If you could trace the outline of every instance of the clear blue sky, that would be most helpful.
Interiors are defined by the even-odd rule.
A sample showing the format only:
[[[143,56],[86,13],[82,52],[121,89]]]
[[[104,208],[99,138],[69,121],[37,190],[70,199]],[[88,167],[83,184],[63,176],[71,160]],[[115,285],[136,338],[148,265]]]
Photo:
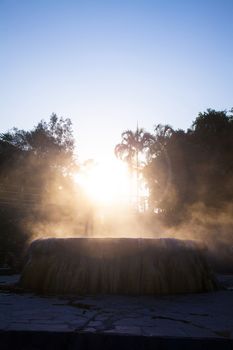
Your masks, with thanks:
[[[0,103],[1,133],[15,126],[26,129],[32,128],[39,120],[48,118],[52,112],[72,119],[77,140],[77,151],[81,158],[97,156],[110,153],[116,143],[120,141],[120,133],[127,128],[134,129],[138,120],[140,126],[152,131],[154,123],[167,123],[176,128],[188,128],[198,113],[209,107],[217,109],[230,109],[233,105],[233,0],[105,0],[75,0],[0,0]]]

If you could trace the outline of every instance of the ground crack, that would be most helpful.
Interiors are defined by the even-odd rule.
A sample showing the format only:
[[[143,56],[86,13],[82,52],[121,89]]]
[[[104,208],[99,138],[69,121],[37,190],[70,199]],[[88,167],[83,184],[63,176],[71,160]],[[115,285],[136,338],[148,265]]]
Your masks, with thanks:
[[[170,317],[162,316],[158,315],[160,316],[152,316],[152,319],[160,319],[169,320],[182,323],[187,324],[189,324],[195,327],[202,329],[211,330],[207,327],[203,326],[200,325],[187,320],[179,319]]]
[[[99,315],[101,313],[96,312],[91,318],[88,318],[88,319],[82,326],[75,328],[75,332],[82,331],[87,327],[90,322],[95,320],[95,317]]]

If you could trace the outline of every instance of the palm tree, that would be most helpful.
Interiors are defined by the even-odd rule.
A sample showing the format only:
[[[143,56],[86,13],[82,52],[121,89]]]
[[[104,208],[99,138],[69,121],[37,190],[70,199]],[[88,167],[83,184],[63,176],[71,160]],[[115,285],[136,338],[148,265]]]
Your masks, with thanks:
[[[124,131],[121,136],[122,138],[121,143],[117,144],[115,148],[115,153],[116,157],[124,161],[128,164],[131,180],[132,182],[133,173],[136,172],[137,196],[137,206],[138,208],[139,194],[139,171],[141,170],[143,163],[143,156],[145,159],[147,151],[149,151],[151,145],[155,138],[149,133],[144,131],[144,129],[137,127],[136,131],[128,130]],[[132,195],[132,184],[131,186],[131,197]]]

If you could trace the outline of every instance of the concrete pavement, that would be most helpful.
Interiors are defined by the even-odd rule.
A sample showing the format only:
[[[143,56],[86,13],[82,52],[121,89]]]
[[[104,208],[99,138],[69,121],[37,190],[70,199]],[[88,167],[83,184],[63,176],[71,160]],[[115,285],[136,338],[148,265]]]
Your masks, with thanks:
[[[182,344],[197,344],[203,348],[203,344],[207,342],[204,348],[209,348],[233,349],[233,275],[218,277],[227,289],[210,293],[153,297],[100,296],[72,297],[42,297],[27,293],[19,293],[9,292],[6,287],[0,293],[0,340],[2,345],[7,345],[9,349],[13,334],[15,338],[20,337],[25,340],[26,334],[42,334],[46,331],[47,336],[57,338],[58,334],[70,334],[71,338],[76,334],[83,339],[113,339],[117,336],[128,336],[126,343],[131,339],[142,339],[135,342],[133,348],[137,348],[144,338],[144,345],[149,341],[160,342],[157,348],[162,349],[162,338],[167,344],[173,339],[173,348],[175,343],[181,349],[181,343],[176,343],[183,339]],[[18,276],[0,276],[0,286],[8,285],[17,281]],[[118,344],[120,338],[113,343]],[[148,336],[151,340],[145,340]],[[101,348],[105,348],[102,343]],[[0,346],[0,350],[5,348]],[[28,348],[24,345],[23,349]]]

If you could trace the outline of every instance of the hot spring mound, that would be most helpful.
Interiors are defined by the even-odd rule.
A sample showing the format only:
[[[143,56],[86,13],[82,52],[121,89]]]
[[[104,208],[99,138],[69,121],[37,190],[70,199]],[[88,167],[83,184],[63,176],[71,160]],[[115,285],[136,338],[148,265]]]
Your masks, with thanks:
[[[147,295],[202,292],[214,290],[216,286],[213,276],[206,262],[202,251],[194,242],[171,239],[95,238],[68,238],[60,239],[52,238],[33,241],[29,248],[28,259],[21,276],[20,285],[25,289],[44,294],[113,294],[136,295]]]

